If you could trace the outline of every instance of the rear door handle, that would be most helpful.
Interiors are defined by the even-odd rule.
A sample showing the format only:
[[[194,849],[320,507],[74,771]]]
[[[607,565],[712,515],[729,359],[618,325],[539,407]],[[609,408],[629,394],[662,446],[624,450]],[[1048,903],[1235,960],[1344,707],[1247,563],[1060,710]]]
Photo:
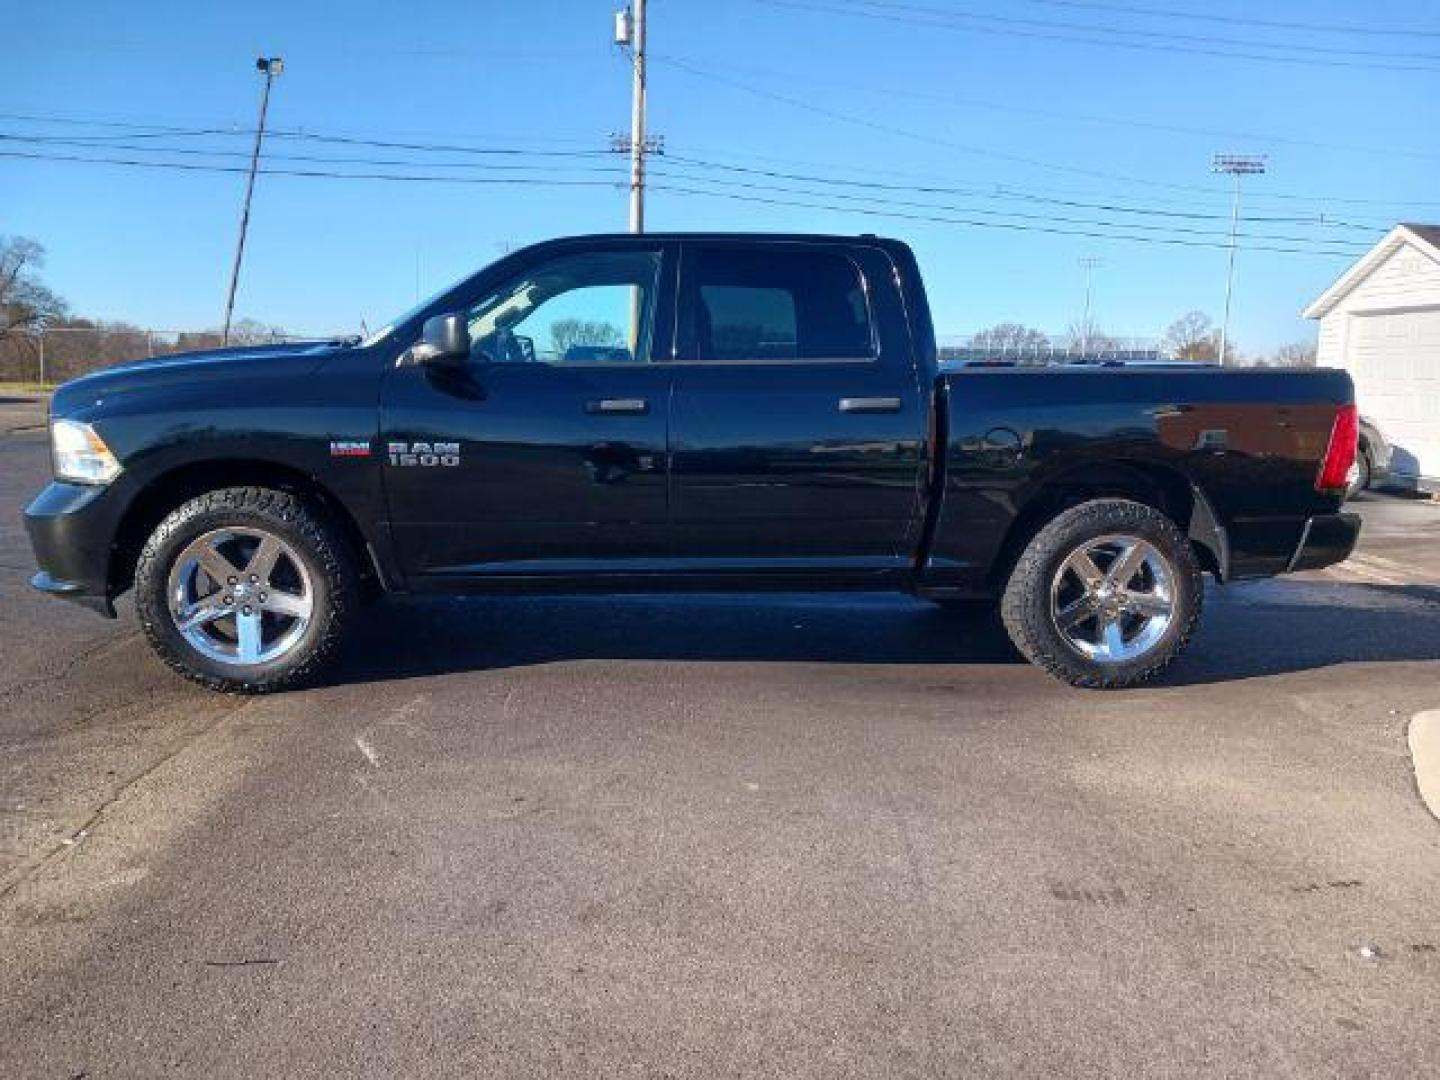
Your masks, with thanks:
[[[584,407],[585,412],[589,414],[608,415],[628,415],[643,414],[648,412],[648,402],[644,399],[633,399],[617,398],[615,399],[602,399],[587,401]]]
[[[877,413],[898,412],[901,408],[901,399],[897,397],[857,397],[840,399],[838,407],[840,411],[850,413]]]

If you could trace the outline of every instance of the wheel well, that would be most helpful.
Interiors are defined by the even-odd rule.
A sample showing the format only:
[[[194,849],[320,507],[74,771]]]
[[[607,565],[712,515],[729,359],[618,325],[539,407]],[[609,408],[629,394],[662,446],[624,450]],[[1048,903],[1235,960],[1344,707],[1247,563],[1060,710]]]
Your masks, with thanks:
[[[351,551],[367,594],[378,593],[381,579],[361,528],[343,504],[308,474],[288,466],[265,461],[233,460],[201,462],[177,468],[152,481],[132,502],[121,522],[111,554],[108,577],[112,597],[131,588],[136,561],[144,544],[165,516],[188,500],[206,492],[228,487],[257,486],[289,491],[323,510],[335,525]]]
[[[1080,466],[1048,479],[1026,503],[1012,524],[991,569],[990,584],[993,589],[1001,589],[1027,544],[1046,524],[1063,511],[1081,503],[1102,498],[1124,498],[1153,507],[1170,517],[1182,531],[1188,530],[1195,512],[1195,492],[1189,480],[1180,471],[1165,465],[1146,462],[1117,461]],[[1191,542],[1203,569],[1218,574],[1218,560],[1206,544]]]

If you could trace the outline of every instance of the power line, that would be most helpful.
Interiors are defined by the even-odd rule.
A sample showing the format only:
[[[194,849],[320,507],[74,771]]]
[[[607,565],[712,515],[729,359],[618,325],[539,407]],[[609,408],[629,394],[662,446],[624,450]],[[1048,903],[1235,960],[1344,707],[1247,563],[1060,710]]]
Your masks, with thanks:
[[[694,165],[722,171],[785,180],[887,192],[906,192],[924,194],[964,195],[974,197],[1015,200],[1080,209],[1188,220],[1226,221],[1228,214],[1134,206],[1110,201],[1098,203],[1075,199],[1062,199],[1015,191],[934,185],[893,184],[888,182],[855,180],[733,165],[671,153],[667,155],[667,164],[683,166]],[[1327,220],[1315,215],[1303,216],[1252,216],[1249,220],[1270,223],[1311,224],[1372,232],[1377,231],[1375,226],[1333,219]]]
[[[701,78],[716,82],[755,96],[778,102],[834,120],[890,135],[974,155],[994,158],[1045,169],[1139,186],[1203,194],[1212,198],[1220,194],[1215,188],[1196,184],[1161,181],[1046,161],[965,144],[839,111],[788,95],[757,86],[673,56],[653,54],[651,60]],[[1385,200],[1333,198],[1271,192],[1267,197],[1311,202],[1326,201],[1358,205],[1394,205],[1393,201]],[[1411,203],[1416,206],[1434,204]]]
[[[594,149],[567,151],[534,150],[515,146],[484,147],[446,142],[395,141],[294,129],[268,132],[281,138],[424,152],[451,152],[482,156],[609,157],[614,151]],[[155,134],[253,136],[253,128],[198,128],[168,127],[160,124],[19,113],[0,112],[0,119],[69,125],[98,126],[145,130]],[[1406,208],[1418,210],[1440,207],[1440,202],[1399,199],[1381,199],[1279,192],[1256,193],[1254,198],[1343,205]],[[819,169],[933,181],[933,176],[860,164],[752,154],[745,156],[747,161],[769,161]],[[747,84],[704,67],[690,58],[652,54],[651,58],[699,77],[715,80],[743,91],[809,109],[809,103]],[[1224,190],[1193,184],[1172,184],[1108,173],[1095,173],[1055,163],[1036,162],[1045,167],[1052,167],[1131,184],[1143,184],[1148,188],[1161,187],[1186,193],[1186,201],[1177,205],[1191,206],[1196,195],[1218,200],[1228,198]],[[1059,194],[1095,194],[1062,187],[1041,185],[1024,188],[1004,183],[995,186],[1006,197],[1029,198],[1034,191],[1047,191]],[[1240,139],[1275,140],[1271,137],[1229,132],[1215,132],[1196,128],[1193,133]],[[857,118],[837,117],[848,122],[858,122],[883,133],[892,131],[886,125]],[[918,136],[941,145],[978,153],[986,153],[981,149]],[[589,140],[519,140],[582,143]],[[1322,147],[1339,148],[1332,144],[1314,144]],[[1030,163],[1033,159],[1019,158],[1021,162]]]
[[[1164,42],[1178,42],[1223,45],[1309,53],[1322,56],[1375,57],[1391,60],[1440,60],[1440,55],[1429,53],[1397,53],[1392,51],[1316,45],[1287,41],[1279,43],[1250,39],[1236,39],[1207,34],[1193,34],[1137,29],[1110,25],[1102,26],[1090,24],[969,13],[917,3],[898,0],[829,0],[854,7],[873,8],[922,14],[937,19],[1088,32],[1115,33]]]
[[[979,221],[970,219],[885,210],[870,210],[805,201],[771,198],[765,196],[690,188],[669,184],[656,184],[652,188],[682,195],[709,197],[768,205],[813,209],[878,218],[888,218],[1014,231],[1190,248],[1223,249],[1226,245],[1222,239],[1211,242],[1170,238],[1075,230],[1042,226]],[[1272,253],[1330,256],[1354,260],[1355,252],[1329,249],[1307,249],[1271,246],[1254,246],[1248,250]]]
[[[1064,219],[1041,219],[1030,223],[995,221],[858,206],[842,206],[831,203],[705,189],[667,183],[653,187],[683,195],[716,197],[772,205],[826,210],[849,214],[1009,230],[1186,247],[1223,248],[1224,241],[1189,240],[1170,236],[1149,236],[1096,230],[1136,228],[1129,224],[1073,221],[1089,229],[1073,229],[1050,224],[1051,220],[1066,224]],[[261,167],[258,174],[304,178],[464,184],[494,186],[567,187],[617,187],[620,181],[523,177],[481,177],[406,173],[338,172],[326,170]],[[220,165],[0,150],[0,158],[60,161],[196,173],[238,174],[248,171],[244,167]],[[1251,251],[1355,257],[1356,251],[1322,247],[1310,248],[1271,246],[1252,246]],[[1276,238],[1280,243],[1323,243],[1295,238]],[[779,188],[777,194],[807,194]],[[833,198],[833,194],[823,193],[818,198]]]
[[[1440,37],[1440,30],[1409,28],[1376,27],[1372,25],[1348,24],[1344,25],[1262,19],[1155,8],[1133,5],[1106,3],[1095,0],[1026,0],[1031,3],[1055,7],[1102,11],[1162,18],[1197,21],[1231,25],[1245,25],[1271,29],[1297,30],[1306,32],[1369,36]]]
[[[354,164],[378,167],[409,167],[419,165],[429,168],[454,168],[497,171],[526,171],[563,169],[573,172],[616,173],[616,165],[556,165],[550,162],[529,164],[513,162],[416,160],[412,158],[384,158],[274,153],[266,153],[266,160],[340,165]],[[163,154],[193,157],[248,158],[248,154],[238,151],[185,147],[163,147],[120,141],[98,144],[61,137],[26,136],[0,132],[0,143],[18,143],[100,150],[127,150],[150,154]]]
[[[531,177],[485,177],[382,173],[338,172],[322,170],[278,169],[261,167],[258,174],[310,178],[403,181],[465,184],[563,187],[614,187],[616,182],[607,180],[543,179]],[[72,162],[202,173],[234,174],[247,172],[246,167],[161,161],[0,150],[0,158]]]
[[[932,174],[876,167],[862,163],[823,161],[751,153],[746,159],[836,172],[902,178],[915,181],[908,187],[949,185],[949,179]],[[1041,184],[1018,187],[998,181],[983,188],[957,189],[957,193],[972,194],[995,198],[1050,201],[1050,196],[1040,194],[1105,197],[1103,192]],[[1403,200],[1353,199],[1322,196],[1258,194],[1254,197],[1275,197],[1322,203],[1326,202],[1416,209],[1440,206],[1440,202],[1430,203]],[[1205,188],[1185,197],[1150,196],[1150,203],[1158,207],[1192,207],[1198,198],[1229,199],[1225,192],[1211,188]],[[1397,215],[1372,216],[1350,214],[1356,220],[1393,226]],[[708,150],[696,148],[712,157],[726,157],[724,150]],[[842,179],[827,179],[821,182],[839,184],[864,183]],[[715,168],[740,169],[745,168],[731,163],[723,165],[717,162]],[[666,156],[672,162],[690,159],[671,153]],[[1309,216],[1310,221],[1325,215],[1318,212]]]
[[[892,86],[878,86],[838,80],[807,78],[794,72],[737,65],[727,62],[727,70],[798,84],[826,87],[907,100],[923,101],[955,108],[975,108],[1062,121],[1090,123],[1221,139],[1290,145],[1376,156],[1404,157],[1428,160],[1440,160],[1440,153],[1392,146],[1385,148],[1348,143],[1340,143],[1289,136],[1181,125],[1115,116],[1105,116],[944,94],[929,93]],[[671,58],[703,67],[705,62],[690,57],[675,56]]]
[[[719,179],[658,171],[652,175],[692,183],[725,184],[733,188],[831,199],[854,203],[874,203],[918,209],[955,212],[1015,220],[1205,236],[1218,235],[1212,231],[1170,223],[1120,222],[970,206],[897,199],[889,186],[880,194],[854,194],[846,192],[819,191],[733,179]],[[260,169],[261,174],[334,179],[383,179],[434,182],[446,181],[524,184],[528,182],[553,186],[616,186],[624,179],[614,167],[582,170],[610,173],[611,181],[577,181],[529,177],[483,178],[386,173],[341,172],[315,169],[280,169],[267,167]],[[0,157],[6,157],[164,169],[168,167],[188,172],[244,172],[239,166],[169,162],[151,159],[103,157],[0,150]],[[273,154],[265,156],[267,161],[309,161],[322,164],[355,164],[380,167],[426,166],[492,170],[533,170],[539,166],[397,161],[354,158],[335,159]],[[1340,238],[1281,236],[1254,232],[1249,238],[1295,244],[1332,244],[1351,243]],[[1267,224],[1313,224],[1304,220],[1255,218],[1249,220]],[[238,155],[187,148],[186,152],[195,154]],[[1218,217],[1196,216],[1203,220],[1219,221]]]
[[[127,129],[181,135],[254,135],[254,129],[236,121],[222,128],[185,126],[155,122],[121,121],[110,118],[82,117],[71,115],[22,112],[0,112],[0,119],[74,126]],[[508,135],[504,136],[470,134],[468,138],[504,138],[514,142],[590,145],[594,140],[588,139]],[[315,136],[303,127],[291,130],[285,133],[295,137]],[[343,136],[349,134],[342,129],[330,137]],[[417,136],[416,132],[410,131],[402,134]],[[394,130],[382,134],[395,135]],[[587,153],[599,153],[592,150]]]
[[[1190,210],[1167,210],[1160,207],[1130,205],[1114,199],[1099,202],[1083,199],[1059,198],[1005,185],[989,188],[959,187],[948,184],[894,184],[759,168],[670,154],[669,163],[683,167],[692,166],[740,174],[850,188],[968,196],[996,200],[1017,201],[1112,213],[1200,220],[1217,217]],[[579,157],[606,156],[606,151],[544,151],[510,147],[478,147],[449,143],[401,142],[295,131],[282,133],[297,139],[365,146],[401,147],[412,152],[434,152],[449,151],[487,158],[499,156]],[[323,164],[353,164],[381,167],[403,167],[464,168],[463,162],[410,161],[368,157],[318,157],[290,154],[271,154],[274,159]],[[1292,201],[1395,206],[1397,215],[1401,206],[1417,208],[1431,204],[1266,192],[1267,197]],[[1300,217],[1270,216],[1250,219],[1277,223],[1312,224],[1323,227],[1367,231],[1372,226],[1315,213]],[[866,172],[900,176],[916,175],[831,162],[818,162],[756,155],[755,159],[811,165],[824,171]],[[147,151],[206,156],[220,156],[227,152],[173,147],[150,147]],[[474,164],[475,169],[525,171],[539,166]],[[10,137],[62,145],[70,143],[64,137],[27,135]],[[607,172],[605,168],[589,169],[567,165],[565,172]],[[1393,217],[1370,219],[1375,223],[1391,224]],[[110,149],[141,149],[116,143]],[[1212,189],[1197,189],[1212,197],[1220,194]],[[174,129],[188,133],[198,129]],[[254,132],[227,132],[246,135]],[[1194,205],[1190,198],[1183,205]],[[142,126],[128,123],[124,127]],[[1064,188],[1048,190],[1064,192]]]
[[[903,128],[832,109],[811,102],[747,83],[674,57],[655,54],[653,60],[700,78],[704,78],[759,97],[778,102],[841,122],[894,136],[970,154],[1056,171],[1131,184],[1147,184],[1152,182],[1133,177],[1041,160],[961,143],[945,138]],[[1211,190],[1192,185],[1158,184],[1154,185],[1188,190]]]
[[[1228,221],[1226,214],[1133,206],[1111,201],[1103,202],[1053,198],[1020,192],[992,191],[973,187],[903,184],[848,179],[734,165],[682,155],[668,154],[667,165],[837,187],[889,193],[928,195],[959,195],[987,199],[999,199],[1101,212],[1192,221]],[[266,160],[328,165],[358,165],[374,167],[422,167],[527,172],[560,168],[572,173],[593,173],[619,176],[619,165],[563,165],[504,162],[446,161],[276,153],[267,153]],[[153,154],[232,159],[249,157],[241,152],[190,147],[161,147],[116,141],[97,148],[94,144],[62,137],[31,136],[0,132],[0,144],[13,143],[129,151]],[[1271,224],[1312,225],[1374,233],[1376,226],[1314,216],[1291,215],[1276,216],[1252,215],[1250,221]]]
[[[744,189],[866,203],[880,203],[891,206],[1011,218],[1015,220],[1112,228],[1123,228],[1153,232],[1222,238],[1223,232],[1172,224],[1149,224],[1141,222],[1118,222],[1011,211],[999,211],[973,207],[921,202],[868,195],[856,195],[830,191],[818,191],[733,180],[711,181],[657,171],[651,175],[669,179],[680,179],[688,182],[719,183]],[[1295,244],[1324,243],[1356,245],[1353,254],[1362,254],[1371,245],[1340,239],[1281,236],[1246,232],[1240,237]]]
[[[1314,58],[1273,53],[1257,53],[1172,43],[1184,36],[1156,35],[1143,31],[1127,31],[1113,27],[1088,27],[1075,24],[1039,24],[1058,26],[1059,30],[1026,29],[1034,20],[952,13],[922,18],[903,12],[916,10],[912,6],[890,5],[888,10],[875,10],[798,0],[753,0],[759,4],[782,10],[854,17],[957,31],[1055,41],[1152,52],[1156,51],[1295,65],[1440,74],[1440,66],[1398,63],[1391,59],[1371,61]],[[1125,41],[1115,35],[1126,33],[1146,37],[1160,36],[1162,41]],[[1290,46],[1252,43],[1249,48],[1282,49]],[[1411,54],[1400,59],[1436,59],[1429,54]],[[862,0],[873,5],[877,0]],[[1085,36],[1086,32],[1103,36]]]

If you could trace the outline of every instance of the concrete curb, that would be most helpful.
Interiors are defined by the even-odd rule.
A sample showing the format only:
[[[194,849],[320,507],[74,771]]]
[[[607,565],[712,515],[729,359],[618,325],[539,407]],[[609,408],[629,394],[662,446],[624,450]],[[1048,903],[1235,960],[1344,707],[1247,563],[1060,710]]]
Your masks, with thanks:
[[[1440,820],[1440,709],[1418,712],[1411,720],[1408,731],[1408,740],[1418,789],[1422,799],[1432,814]]]

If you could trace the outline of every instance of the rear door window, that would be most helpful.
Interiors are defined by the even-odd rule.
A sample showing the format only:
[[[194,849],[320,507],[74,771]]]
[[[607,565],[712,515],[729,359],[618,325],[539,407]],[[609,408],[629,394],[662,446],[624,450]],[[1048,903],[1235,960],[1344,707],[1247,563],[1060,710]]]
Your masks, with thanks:
[[[840,252],[775,248],[759,245],[742,248],[700,247],[688,250],[684,259],[690,360],[717,363],[871,360],[875,355],[874,336],[864,280],[856,263]]]

